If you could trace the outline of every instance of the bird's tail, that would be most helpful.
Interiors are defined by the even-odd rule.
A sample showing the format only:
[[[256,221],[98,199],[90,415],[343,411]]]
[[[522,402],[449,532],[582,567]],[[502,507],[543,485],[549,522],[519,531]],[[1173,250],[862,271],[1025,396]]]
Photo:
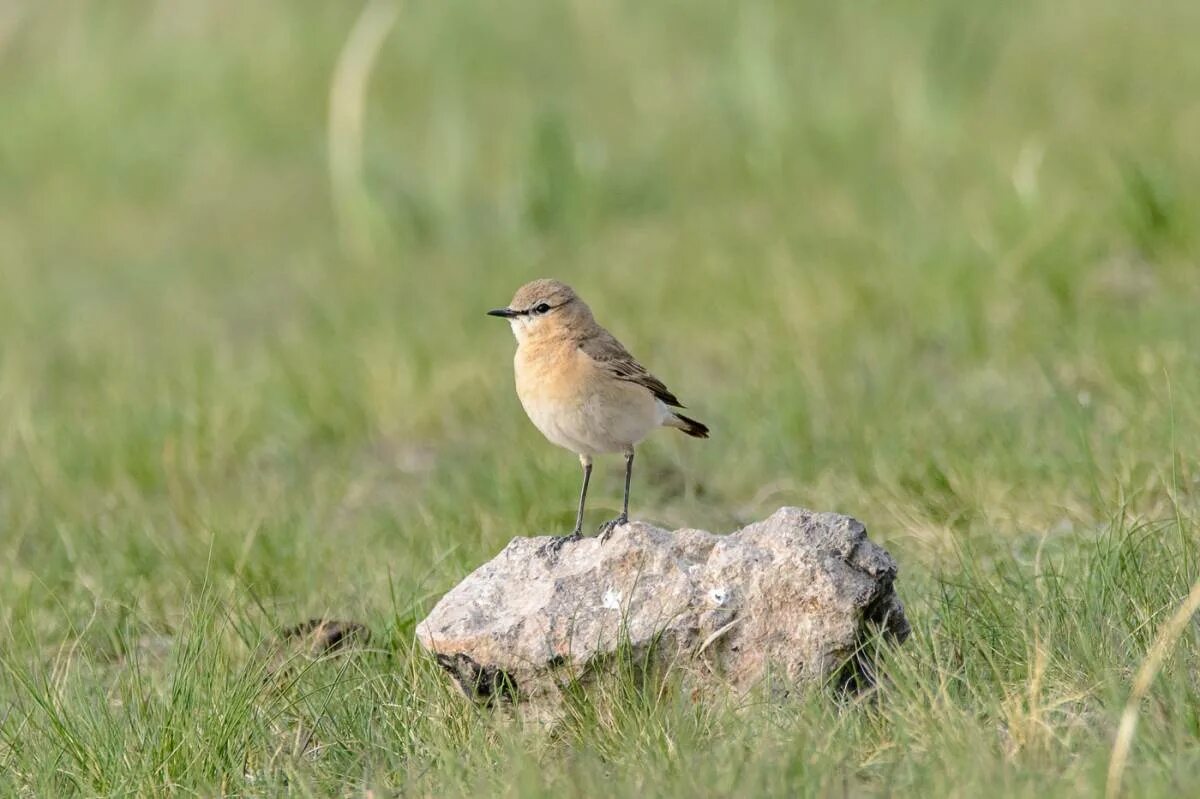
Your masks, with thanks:
[[[672,412],[671,416],[666,420],[666,425],[672,427],[679,429],[686,434],[693,437],[705,439],[709,437],[709,429],[706,425],[699,421],[695,420],[676,412]]]

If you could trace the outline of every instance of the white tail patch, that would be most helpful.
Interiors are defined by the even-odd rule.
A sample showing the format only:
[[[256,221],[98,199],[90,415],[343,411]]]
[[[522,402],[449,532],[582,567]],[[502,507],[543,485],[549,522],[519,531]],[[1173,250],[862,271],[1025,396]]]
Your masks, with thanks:
[[[658,422],[659,426],[682,427],[682,424],[674,412],[664,403],[660,400],[656,400],[656,409]]]

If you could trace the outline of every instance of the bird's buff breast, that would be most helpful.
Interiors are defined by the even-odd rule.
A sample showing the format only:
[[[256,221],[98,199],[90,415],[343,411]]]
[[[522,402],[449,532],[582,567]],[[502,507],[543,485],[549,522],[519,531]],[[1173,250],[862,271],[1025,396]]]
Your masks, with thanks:
[[[651,393],[643,387],[617,379],[603,372],[593,360],[573,345],[567,347],[539,348],[521,345],[514,360],[517,394],[530,420],[551,442],[579,454],[588,455],[622,451],[634,445],[660,423],[657,402]]]

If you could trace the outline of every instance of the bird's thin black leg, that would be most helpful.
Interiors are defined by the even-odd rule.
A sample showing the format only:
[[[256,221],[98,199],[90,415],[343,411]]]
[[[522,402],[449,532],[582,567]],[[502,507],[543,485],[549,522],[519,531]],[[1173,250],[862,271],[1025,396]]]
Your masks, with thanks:
[[[625,479],[622,512],[618,517],[602,525],[599,532],[601,541],[606,541],[615,528],[628,523],[628,514],[632,469],[634,458],[634,451],[631,447],[625,454]]]
[[[564,544],[577,540],[581,537],[582,526],[586,499],[592,468],[591,458],[587,456],[581,456],[580,460],[583,467],[583,479],[578,504],[576,523],[574,529],[571,534],[554,538],[541,549],[545,551],[557,553]]]
[[[626,523],[628,520],[628,515],[630,491],[633,462],[635,451],[631,448],[625,455],[625,476],[623,500],[623,508],[620,517],[621,523]]]
[[[585,508],[586,498],[592,470],[592,460],[589,458],[583,461],[583,479],[578,504],[576,521],[572,535],[577,536],[581,535]]]

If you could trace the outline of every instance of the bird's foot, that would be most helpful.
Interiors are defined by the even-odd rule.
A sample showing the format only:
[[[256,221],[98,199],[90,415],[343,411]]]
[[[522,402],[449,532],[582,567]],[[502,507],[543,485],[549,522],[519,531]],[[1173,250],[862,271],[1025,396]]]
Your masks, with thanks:
[[[611,535],[614,530],[619,527],[628,523],[628,516],[623,513],[616,518],[602,524],[598,529],[598,537],[603,544]]]
[[[575,531],[567,536],[557,536],[553,538],[539,549],[539,554],[546,555],[557,555],[563,546],[567,544],[581,539],[581,535],[580,531]]]

